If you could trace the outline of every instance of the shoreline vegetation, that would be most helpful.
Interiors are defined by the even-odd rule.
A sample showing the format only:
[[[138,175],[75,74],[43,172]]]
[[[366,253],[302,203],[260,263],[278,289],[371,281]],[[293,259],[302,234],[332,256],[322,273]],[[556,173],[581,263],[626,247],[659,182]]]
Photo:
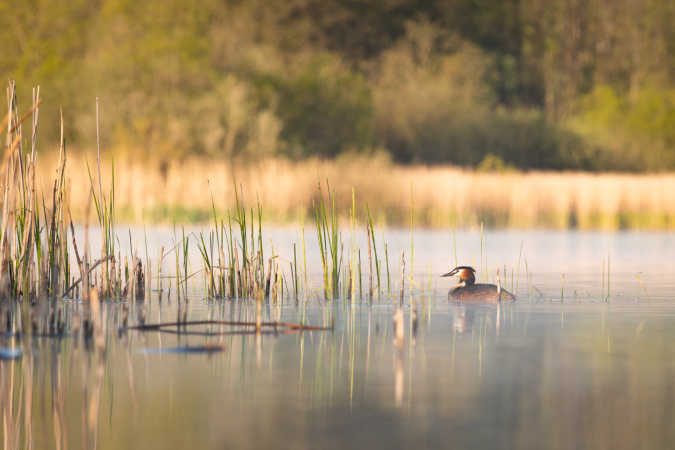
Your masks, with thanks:
[[[436,228],[448,227],[469,228],[484,226],[491,228],[542,228],[598,230],[666,230],[675,228],[675,173],[640,174],[501,170],[497,171],[472,170],[449,166],[402,165],[391,162],[385,155],[365,156],[351,155],[332,160],[311,159],[296,161],[280,158],[269,158],[256,162],[232,162],[196,158],[168,163],[132,160],[129,156],[115,159],[115,205],[118,222],[132,224],[209,223],[212,219],[214,198],[216,204],[230,204],[235,198],[234,187],[238,186],[248,203],[261,203],[263,221],[269,223],[297,223],[313,221],[313,204],[317,201],[318,185],[327,183],[334,192],[338,220],[346,226],[350,219],[353,191],[358,203],[369,208],[373,221],[379,226],[407,226],[410,220],[411,192],[414,199],[414,220],[418,226]],[[96,163],[94,155],[72,152],[65,170],[74,221],[83,223],[91,185],[86,160],[91,168]],[[50,183],[59,161],[45,155],[37,172],[38,182]],[[103,173],[103,181],[110,185],[110,174]],[[109,158],[104,165],[111,167]]]

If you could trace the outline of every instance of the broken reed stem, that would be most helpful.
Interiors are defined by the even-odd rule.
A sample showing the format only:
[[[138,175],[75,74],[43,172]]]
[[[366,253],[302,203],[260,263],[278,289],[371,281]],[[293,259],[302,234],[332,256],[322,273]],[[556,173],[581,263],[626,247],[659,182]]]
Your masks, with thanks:
[[[88,269],[87,275],[94,271],[99,265],[110,260],[114,260],[114,255],[109,255],[109,256],[102,258],[97,261],[90,267]],[[78,284],[82,282],[82,276],[74,281],[64,292],[61,297],[63,298],[67,296]]]

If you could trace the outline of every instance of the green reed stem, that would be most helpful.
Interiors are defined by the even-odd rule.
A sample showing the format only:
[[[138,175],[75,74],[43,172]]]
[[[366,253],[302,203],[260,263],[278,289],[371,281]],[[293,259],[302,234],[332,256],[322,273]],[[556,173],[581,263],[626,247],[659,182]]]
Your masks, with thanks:
[[[368,224],[368,228],[370,236],[372,243],[374,257],[375,261],[377,281],[378,297],[379,298],[381,290],[380,264],[377,252],[377,249],[374,232],[374,228],[371,214],[368,206],[367,205]]]

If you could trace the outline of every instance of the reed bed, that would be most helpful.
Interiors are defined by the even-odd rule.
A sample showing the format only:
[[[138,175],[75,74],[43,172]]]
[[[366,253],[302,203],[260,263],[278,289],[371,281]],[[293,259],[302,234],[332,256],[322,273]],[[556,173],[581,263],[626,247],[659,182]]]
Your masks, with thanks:
[[[37,135],[40,99],[39,87],[35,89],[31,108],[24,115],[20,112],[14,83],[10,82],[7,92],[8,104],[5,157],[3,161],[0,234],[0,300],[6,333],[10,335],[56,337],[80,330],[102,357],[105,351],[105,325],[101,321],[101,302],[123,301],[120,330],[146,330],[144,308],[138,308],[137,325],[128,326],[128,304],[142,303],[148,298],[153,281],[146,237],[145,260],[141,259],[130,235],[128,254],[122,254],[115,226],[118,212],[118,176],[114,160],[106,158],[101,144],[98,98],[96,102],[96,156],[94,165],[85,160],[80,171],[68,169],[69,154],[63,136],[64,124],[61,118],[62,135],[56,169],[51,175],[38,173]],[[211,230],[198,236],[174,227],[173,245],[166,252],[162,247],[156,267],[160,303],[164,292],[163,279],[169,279],[167,300],[173,291],[178,303],[175,332],[187,332],[184,328],[197,323],[188,320],[189,280],[195,277],[203,279],[207,299],[238,299],[255,301],[257,309],[253,330],[234,330],[227,333],[262,333],[264,328],[285,328],[295,331],[323,330],[328,328],[282,322],[262,322],[262,303],[311,297],[313,293],[307,281],[306,247],[304,229],[302,235],[302,265],[299,265],[296,242],[292,258],[282,258],[272,249],[267,255],[263,235],[263,206],[258,198],[254,204],[246,202],[241,187],[233,184],[233,205],[211,192],[210,198]],[[359,254],[358,279],[362,279],[360,253],[353,238],[357,220],[355,197],[352,191],[352,240],[348,249],[350,257],[345,261],[345,245],[339,230],[335,191],[327,184],[325,197],[320,185],[316,190],[312,205],[324,272],[323,298],[327,300],[346,298],[351,291],[353,300],[357,266],[355,257]],[[368,255],[370,271],[369,300],[373,299],[373,263],[377,274],[377,297],[381,294],[380,266],[373,222],[368,210]],[[84,240],[76,239],[72,210],[75,203],[83,207]],[[63,312],[65,298],[81,300],[82,310],[78,320]],[[196,245],[201,256],[201,268],[193,271],[194,265],[189,259],[190,245]],[[91,254],[90,233],[100,233],[101,255]],[[23,124],[31,119],[30,148],[24,148]],[[171,257],[176,262],[172,276],[164,273],[163,267]],[[75,187],[72,178],[86,174],[87,184]],[[96,222],[90,224],[92,214]]]
[[[248,207],[235,185],[233,207],[223,216],[219,215],[214,197],[211,204],[213,230],[196,236],[174,228],[174,244],[166,253],[162,247],[157,265],[157,279],[160,304],[163,292],[162,278],[169,278],[168,299],[173,285],[178,304],[176,322],[146,325],[144,301],[150,298],[152,264],[146,242],[144,264],[129,234],[129,252],[122,256],[116,229],[116,183],[115,164],[111,160],[109,174],[105,177],[103,153],[100,141],[98,98],[96,102],[96,164],[93,168],[85,161],[88,184],[76,199],[84,202],[84,240],[77,240],[72,219],[70,172],[66,170],[68,157],[61,118],[61,137],[57,169],[54,178],[38,179],[37,135],[40,100],[40,88],[34,90],[31,108],[24,115],[20,112],[14,83],[10,81],[7,91],[8,111],[3,120],[2,129],[6,126],[6,150],[0,172],[0,325],[4,335],[23,339],[29,347],[32,336],[60,338],[68,334],[82,334],[87,344],[103,359],[105,353],[107,322],[102,320],[102,304],[121,302],[118,331],[160,329],[167,332],[212,336],[210,332],[188,331],[187,327],[206,323],[188,320],[189,280],[197,275],[204,280],[207,298],[254,300],[257,306],[254,322],[217,322],[221,325],[249,328],[230,330],[221,334],[270,334],[328,330],[333,328],[276,321],[263,321],[262,301],[284,302],[292,290],[297,302],[300,292],[298,259],[295,250],[290,266],[291,284],[287,279],[282,260],[273,249],[267,257],[264,253],[262,226],[262,206]],[[342,261],[337,259],[338,245],[343,246],[337,235],[337,219],[333,203],[330,230],[323,201],[316,207],[319,239],[325,238],[332,258],[331,289],[326,291],[326,297],[335,298],[341,293],[339,284]],[[203,269],[192,272],[193,265],[189,259],[190,247],[195,241],[201,254]],[[100,232],[101,254],[93,255],[90,250],[89,235]],[[163,261],[173,253],[176,272],[168,276],[162,273]],[[128,325],[129,304],[137,305],[136,325]],[[76,314],[66,312],[68,303],[63,299],[72,299],[79,307]],[[25,147],[24,123],[30,119],[29,149]],[[6,357],[22,357],[11,350],[0,349]],[[89,227],[92,206],[96,217],[95,226]],[[302,261],[306,280],[306,261]],[[179,328],[167,330],[168,325]]]
[[[301,222],[315,218],[314,205],[317,199],[316,180],[327,181],[334,193],[334,201],[338,220],[348,222],[352,205],[352,190],[358,191],[360,202],[369,205],[373,220],[380,225],[408,226],[410,187],[414,186],[416,225],[424,227],[478,227],[482,222],[488,227],[579,229],[675,229],[675,173],[637,174],[565,172],[480,172],[450,167],[404,166],[393,164],[382,157],[347,157],[335,160],[312,159],[294,162],[279,158],[247,163],[194,159],[182,161],[142,161],[132,158],[134,152],[116,151],[120,155],[116,160],[117,206],[119,220],[135,223],[209,222],[212,216],[211,194],[217,199],[234,198],[234,186],[244,186],[248,192],[256,192],[263,207],[263,221],[284,222]],[[83,221],[91,181],[82,168],[87,167],[83,155],[71,155],[67,176],[71,180],[74,218]],[[58,157],[44,158],[38,173],[38,180],[46,180],[58,167]],[[110,183],[109,174],[103,174],[104,183]],[[366,221],[365,211],[361,211],[359,219]]]
[[[144,300],[152,282],[151,264],[146,245],[145,265],[130,240],[129,253],[123,256],[119,250],[119,238],[115,233],[116,213],[116,177],[114,160],[109,163],[110,171],[105,175],[100,139],[98,98],[96,102],[96,164],[93,168],[85,161],[87,185],[73,188],[72,176],[83,171],[66,171],[68,154],[63,136],[64,124],[61,118],[61,139],[55,176],[37,175],[38,165],[37,138],[40,96],[39,88],[34,89],[31,109],[20,114],[15,84],[10,82],[7,90],[8,110],[2,125],[6,127],[6,151],[1,169],[2,181],[0,236],[0,301],[5,304],[16,299],[23,306],[19,328],[24,333],[33,319],[34,306],[40,303],[51,303],[67,297],[82,299],[90,307],[82,325],[86,335],[95,336],[99,301],[122,299],[132,302]],[[162,249],[157,267],[160,293],[164,259],[172,253],[175,258],[175,294],[179,302],[188,300],[188,281],[196,275],[202,275],[209,298],[255,299],[260,306],[263,300],[283,301],[292,286],[296,301],[300,293],[298,258],[295,251],[290,266],[290,284],[282,266],[283,261],[274,251],[266,258],[263,242],[261,202],[249,208],[235,184],[233,206],[223,215],[219,214],[215,197],[211,195],[212,231],[198,236],[186,235],[184,229],[175,230],[173,246],[166,252]],[[343,244],[339,236],[334,193],[328,192],[329,200],[327,205],[319,188],[315,212],[318,239],[321,245],[326,277],[325,298],[336,298],[346,291],[340,283]],[[84,242],[76,241],[71,209],[73,202],[84,205]],[[190,245],[196,241],[202,258],[203,269],[192,272],[188,255]],[[101,255],[92,255],[89,246],[90,232],[101,232]],[[25,148],[24,124],[30,118],[29,148]],[[89,230],[92,205],[96,216],[96,229]],[[178,319],[185,322],[187,310],[179,308]],[[303,267],[306,275],[305,245],[303,232]],[[50,324],[50,329],[64,329],[63,324]]]
[[[145,301],[152,283],[151,266],[146,237],[145,265],[130,237],[129,253],[122,255],[116,230],[116,177],[114,160],[109,162],[110,172],[106,173],[100,137],[98,98],[96,102],[96,164],[93,168],[85,161],[87,184],[74,200],[83,202],[84,241],[77,241],[72,218],[72,175],[79,172],[66,170],[68,157],[61,118],[61,138],[55,175],[38,174],[37,136],[40,99],[39,88],[34,89],[31,108],[22,114],[19,109],[15,85],[11,80],[7,89],[8,111],[3,120],[2,129],[6,135],[6,148],[0,174],[0,307],[2,311],[4,331],[10,335],[62,336],[68,330],[79,329],[103,353],[104,348],[100,319],[100,302],[122,300],[127,304]],[[290,264],[292,283],[288,282],[281,260],[274,251],[265,259],[262,229],[262,207],[259,201],[254,209],[247,206],[234,186],[234,206],[223,216],[218,213],[215,200],[211,198],[213,230],[197,237],[175,229],[173,246],[165,252],[163,247],[157,265],[157,281],[160,303],[163,291],[162,278],[170,278],[168,296],[173,283],[178,303],[178,323],[187,324],[188,281],[199,274],[204,280],[208,298],[253,299],[257,301],[256,332],[271,324],[262,322],[261,304],[264,300],[283,301],[292,286],[296,300],[299,296],[299,268],[296,251]],[[335,209],[333,204],[330,247],[333,263],[331,283],[336,287],[325,293],[332,298],[337,297],[341,262],[336,259],[338,242]],[[83,314],[79,323],[65,323],[61,300],[67,298],[82,300]],[[203,269],[192,272],[189,251],[195,240],[202,257]],[[100,232],[101,255],[92,255],[89,247],[90,233]],[[175,258],[175,271],[172,276],[162,275],[164,260],[172,254]],[[27,140],[22,131],[30,118],[30,133]],[[92,206],[97,226],[89,228]],[[123,328],[127,327],[128,306],[124,311]],[[317,207],[317,219],[325,216],[325,211]],[[303,265],[306,279],[306,261],[303,242]],[[300,324],[295,329],[304,330],[313,328]],[[137,319],[143,326],[144,316],[141,312]]]
[[[7,89],[8,109],[4,122],[7,146],[2,166],[0,299],[17,299],[25,306],[68,297],[95,303],[108,300],[142,301],[148,296],[153,280],[151,268],[157,267],[156,284],[161,299],[165,291],[163,281],[168,279],[168,297],[173,292],[179,303],[177,322],[187,322],[187,309],[180,305],[189,301],[188,283],[193,279],[202,280],[207,298],[256,300],[259,312],[263,303],[307,299],[315,294],[308,282],[305,234],[302,228],[302,242],[293,242],[293,255],[280,255],[266,249],[262,225],[267,218],[311,214],[321,258],[322,282],[319,295],[325,300],[341,299],[379,301],[385,292],[390,302],[395,291],[387,242],[377,240],[375,223],[387,223],[390,218],[404,217],[410,228],[410,249],[400,253],[399,305],[404,303],[407,287],[412,307],[416,309],[413,290],[424,287],[414,279],[414,231],[417,226],[436,223],[433,205],[447,191],[453,224],[466,224],[458,213],[476,207],[461,196],[473,197],[478,204],[504,205],[499,196],[523,183],[535,186],[552,182],[546,174],[477,174],[449,168],[403,168],[373,159],[294,163],[280,160],[264,161],[255,166],[221,166],[188,160],[179,166],[167,166],[154,188],[146,184],[156,176],[150,167],[113,159],[101,146],[98,99],[96,103],[96,151],[95,166],[84,157],[72,158],[62,136],[56,163],[46,158],[47,173],[38,162],[37,137],[40,94],[36,87],[30,109],[21,115],[12,81]],[[190,200],[194,208],[205,207],[213,228],[196,236],[174,228],[174,241],[167,251],[162,247],[158,260],[152,263],[146,246],[144,261],[130,240],[129,253],[122,255],[115,229],[121,211],[130,211],[141,205],[140,219],[161,190],[167,203]],[[640,186],[654,182],[654,177],[566,174],[556,176],[558,181],[577,176],[599,185],[614,185],[621,176]],[[89,248],[89,232],[101,233],[101,255],[92,255]],[[481,222],[480,272],[487,278],[489,273]],[[72,216],[79,217],[85,225],[84,242],[76,240]],[[344,186],[349,182],[364,189],[366,200],[357,207],[355,188]],[[30,148],[24,148],[23,123],[31,119]],[[367,249],[356,246],[356,229],[364,227]],[[189,260],[191,244],[199,250],[201,266]],[[562,215],[571,213],[550,198],[538,206],[559,207]],[[312,180],[327,174],[326,183],[303,185],[311,176]],[[186,180],[178,170],[199,173],[199,178]],[[176,269],[169,275],[164,267],[171,257]],[[255,202],[251,202],[250,187],[258,188]],[[545,190],[532,188],[530,195],[546,195]],[[63,329],[63,324],[51,323],[48,330]],[[23,311],[23,325],[30,319],[30,310]],[[575,208],[592,203],[574,199]],[[90,230],[92,207],[97,225]],[[607,299],[609,295],[609,256],[607,263]],[[669,176],[662,175],[663,184],[673,183]],[[551,189],[551,198],[565,198]],[[575,219],[577,226],[585,215],[578,214]],[[508,281],[508,269],[504,267],[504,282]],[[349,230],[352,235],[346,240],[342,234]],[[146,167],[143,176],[137,172],[139,167]],[[577,179],[575,190],[585,185]],[[511,270],[511,290],[516,270]],[[662,192],[660,199],[671,199]]]
[[[39,86],[33,90],[32,105],[25,113],[20,111],[14,82],[10,81],[7,89],[8,111],[2,122],[2,132],[6,138],[6,147],[0,173],[0,199],[1,211],[0,234],[0,300],[4,305],[11,299],[20,301],[23,306],[21,317],[21,329],[50,334],[63,328],[54,315],[44,331],[33,320],[31,307],[68,297],[78,297],[89,303],[92,311],[83,323],[86,333],[88,324],[96,323],[96,306],[99,299],[124,298],[143,299],[145,290],[145,275],[141,261],[136,254],[125,255],[123,270],[114,232],[115,222],[115,204],[114,165],[109,176],[111,183],[103,181],[101,146],[97,145],[96,166],[93,170],[87,165],[86,175],[89,181],[83,199],[85,228],[84,242],[76,242],[72,219],[69,176],[66,172],[68,153],[64,136],[64,124],[62,116],[60,125],[61,135],[56,169],[47,177],[39,173],[37,139],[41,98]],[[91,255],[89,247],[89,217],[93,204],[103,245],[101,255]],[[96,106],[96,128],[99,135],[98,100]],[[24,127],[29,126],[30,133],[24,136]]]

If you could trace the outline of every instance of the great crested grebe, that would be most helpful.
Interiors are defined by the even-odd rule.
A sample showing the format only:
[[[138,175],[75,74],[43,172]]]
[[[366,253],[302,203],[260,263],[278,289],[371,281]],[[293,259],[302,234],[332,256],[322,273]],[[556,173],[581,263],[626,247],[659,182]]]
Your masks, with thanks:
[[[509,292],[502,288],[492,284],[475,284],[475,270],[469,266],[459,266],[447,273],[440,276],[447,277],[459,274],[459,283],[449,291],[448,298],[457,301],[495,303],[502,301],[511,301],[515,300],[515,296]]]

